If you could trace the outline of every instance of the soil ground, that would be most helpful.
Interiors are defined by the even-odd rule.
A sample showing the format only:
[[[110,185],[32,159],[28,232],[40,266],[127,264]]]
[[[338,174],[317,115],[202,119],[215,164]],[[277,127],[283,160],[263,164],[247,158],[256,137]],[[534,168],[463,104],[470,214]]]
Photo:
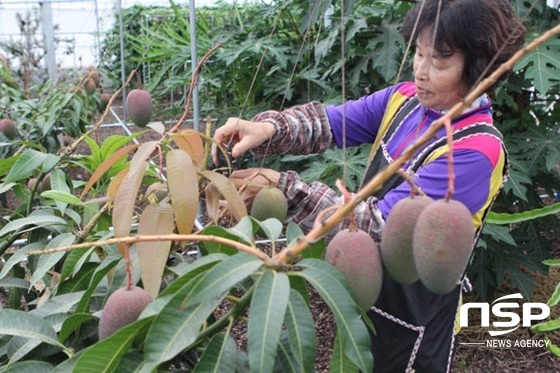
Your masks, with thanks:
[[[518,347],[504,348],[488,347],[484,345],[473,345],[468,343],[483,342],[490,338],[485,329],[472,327],[461,330],[457,338],[457,347],[453,362],[452,373],[513,372],[530,371],[536,373],[560,372],[560,358],[554,355],[545,348],[522,348]],[[334,320],[326,305],[316,294],[312,294],[312,312],[316,325],[318,341],[317,359],[315,366],[318,373],[328,372],[328,364],[331,354],[334,335]],[[560,281],[560,271],[552,271],[549,275],[533,274],[536,280],[536,284],[533,289],[534,297],[533,302],[546,302]],[[104,139],[113,134],[127,134],[121,126],[107,126],[99,129],[93,137],[100,144]],[[508,334],[507,339],[512,340],[542,339],[541,336],[531,335],[528,328],[518,328],[515,332]],[[242,348],[246,340],[244,327],[240,326],[235,329],[236,339]],[[82,169],[75,169],[72,178],[86,180],[88,176]],[[153,132],[139,138],[140,142],[161,137]],[[560,238],[551,238],[555,248],[554,252],[560,253]],[[8,205],[14,208],[15,200],[13,196],[8,195]],[[500,290],[501,295],[512,294],[511,289],[505,288]],[[551,335],[552,340],[560,345],[560,335]],[[464,301],[476,301],[476,295],[468,295]],[[109,123],[118,123],[117,117],[105,119]],[[127,128],[133,133],[140,129],[132,125]],[[123,112],[116,106],[115,114],[119,115]],[[87,152],[87,148],[82,146],[81,151]],[[553,315],[560,312],[553,310]]]

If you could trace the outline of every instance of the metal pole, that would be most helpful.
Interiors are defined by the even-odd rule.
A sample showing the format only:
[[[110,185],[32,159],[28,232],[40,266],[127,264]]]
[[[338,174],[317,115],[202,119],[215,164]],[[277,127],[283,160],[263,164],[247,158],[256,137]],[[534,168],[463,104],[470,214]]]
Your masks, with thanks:
[[[124,42],[123,19],[122,4],[122,0],[116,0],[118,14],[119,20],[120,48],[121,68],[121,74],[122,86],[124,86],[126,82],[125,62],[124,53]],[[126,88],[122,90],[123,114],[123,122],[127,125],[127,115],[125,101],[126,103],[126,96],[127,92]]]
[[[45,66],[48,72],[49,78],[54,78],[56,71],[56,56],[54,34],[54,28],[52,16],[52,11],[51,0],[46,0],[40,2],[41,8],[42,27],[46,51],[45,62]]]
[[[100,31],[99,16],[98,5],[98,1],[94,0],[95,11],[96,23],[96,28],[95,41],[96,45],[97,63],[95,64],[99,65],[101,62],[101,57],[102,59],[101,52]]]
[[[190,34],[191,48],[191,64],[193,76],[193,82],[195,77],[194,73],[197,65],[197,55],[196,32],[196,21],[195,0],[190,0],[189,3]],[[195,84],[192,97],[193,117],[194,124],[193,127],[195,131],[199,131],[200,127],[199,122],[200,122],[199,111],[198,90],[198,86],[199,85]]]

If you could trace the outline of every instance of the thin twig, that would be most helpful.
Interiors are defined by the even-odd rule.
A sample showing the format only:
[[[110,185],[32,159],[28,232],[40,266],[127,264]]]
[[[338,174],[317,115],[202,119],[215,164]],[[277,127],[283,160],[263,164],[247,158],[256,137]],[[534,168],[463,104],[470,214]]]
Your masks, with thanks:
[[[141,235],[116,238],[92,242],[88,242],[49,249],[39,250],[33,250],[26,253],[29,256],[50,254],[65,251],[70,251],[76,249],[86,248],[94,246],[100,246],[118,244],[129,244],[141,242],[168,241],[190,241],[194,242],[201,241],[212,242],[226,245],[255,256],[260,259],[266,262],[270,262],[270,256],[254,247],[229,239],[217,236],[194,234],[183,235],[177,234],[170,234],[168,235]]]
[[[190,109],[190,105],[192,100],[192,96],[195,86],[197,85],[198,75],[204,63],[209,57],[213,53],[218,49],[222,47],[221,42],[210,49],[201,59],[194,70],[191,83],[190,83],[184,112],[182,116],[179,120],[167,133],[172,133],[176,131],[183,123],[186,119],[188,115]]]

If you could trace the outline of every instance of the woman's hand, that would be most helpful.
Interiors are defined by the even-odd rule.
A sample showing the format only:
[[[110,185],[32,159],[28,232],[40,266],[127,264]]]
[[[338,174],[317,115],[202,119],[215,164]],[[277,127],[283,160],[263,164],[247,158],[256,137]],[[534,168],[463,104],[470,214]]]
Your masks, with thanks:
[[[274,170],[261,168],[251,168],[249,169],[234,171],[231,176],[230,179],[234,184],[241,191],[241,195],[247,207],[250,208],[256,195],[262,187],[269,186],[276,186],[280,177],[280,173]]]
[[[253,122],[237,118],[229,118],[224,125],[217,129],[214,135],[215,142],[212,146],[212,155],[215,165],[219,164],[218,151],[219,153],[218,145],[226,146],[233,142],[235,144],[231,151],[232,157],[237,158],[249,150],[257,146],[270,139],[275,132],[275,127],[272,123],[264,122]]]

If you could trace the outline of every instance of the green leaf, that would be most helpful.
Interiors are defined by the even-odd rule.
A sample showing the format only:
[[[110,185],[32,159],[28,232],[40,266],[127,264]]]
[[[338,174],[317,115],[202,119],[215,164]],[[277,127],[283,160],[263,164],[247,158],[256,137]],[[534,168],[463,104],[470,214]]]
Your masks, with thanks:
[[[270,218],[263,221],[259,221],[253,218],[251,218],[254,224],[256,223],[260,228],[261,230],[273,245],[281,235],[283,228],[283,223],[278,220],[274,218]]]
[[[500,241],[504,242],[513,246],[516,246],[516,243],[514,239],[511,235],[509,227],[505,227],[491,224],[486,224],[483,229],[483,233],[491,236],[495,240],[499,242]]]
[[[56,294],[65,294],[83,291],[87,290],[93,276],[97,270],[100,264],[93,262],[85,263],[81,270],[77,272],[74,276],[60,283],[56,291]]]
[[[66,225],[67,223],[65,220],[53,214],[52,211],[44,210],[34,210],[29,216],[17,219],[11,221],[5,225],[0,230],[0,237],[17,230],[22,229],[29,226],[36,227],[45,227],[55,225]]]
[[[541,323],[531,326],[531,331],[535,333],[539,333],[553,331],[560,329],[560,318],[556,319]]]
[[[322,259],[326,250],[327,246],[325,240],[320,240],[308,246],[301,254],[303,258],[309,258]],[[292,246],[296,244],[299,240],[305,237],[304,233],[297,223],[292,222],[288,224],[286,231],[286,237],[289,244],[288,246]]]
[[[79,313],[68,316],[64,321],[61,328],[59,335],[60,341],[63,342],[75,331],[83,324],[86,322],[97,318],[93,315],[88,313]]]
[[[541,208],[537,208],[529,211],[525,211],[520,213],[501,213],[489,212],[487,219],[487,223],[498,224],[511,224],[530,220],[539,218],[553,214],[556,214],[560,212],[560,202],[558,202]]]
[[[290,291],[289,280],[286,274],[272,270],[266,269],[263,275],[258,279],[254,293],[252,298],[250,307],[251,311],[248,326],[248,350],[251,372],[272,372],[277,351],[280,334],[282,327],[280,320],[284,320],[284,317],[289,298]]]
[[[34,285],[40,280],[42,280],[46,273],[57,263],[63,258],[66,253],[63,251],[54,253],[41,255],[38,260],[37,267],[33,273],[30,282],[30,288]],[[69,246],[75,241],[76,237],[72,234],[63,234],[55,237],[46,245],[45,249],[57,248],[58,247]]]
[[[199,244],[202,250],[204,250],[206,254],[221,253],[225,254],[229,256],[236,254],[239,252],[236,248],[221,243],[208,241],[201,241]],[[238,236],[230,233],[228,229],[216,225],[212,225],[204,228],[203,234],[207,236],[216,236],[229,239],[238,242],[245,242]]]
[[[553,87],[557,87],[559,81],[558,72],[560,69],[560,37],[554,37],[543,43],[525,56],[518,62],[517,70],[525,68],[525,77],[532,80],[534,87],[542,94],[548,93]]]
[[[222,373],[235,372],[237,347],[234,341],[229,334],[218,333],[210,340],[203,353],[197,365],[193,371],[193,373]]]
[[[558,357],[560,357],[560,348],[559,346],[555,344],[547,338],[545,338],[548,343],[548,348],[552,353]]]
[[[36,242],[25,246],[21,248],[14,253],[9,258],[5,263],[0,273],[0,278],[4,278],[15,265],[27,259],[27,252],[30,251],[39,249],[43,248],[43,244],[39,243],[40,242]]]
[[[226,230],[230,233],[240,238],[245,242],[251,244],[254,242],[254,236],[253,236],[255,232],[253,219],[249,216],[245,216],[234,226]]]
[[[62,202],[66,204],[75,205],[82,205],[82,201],[79,198],[68,192],[59,190],[49,190],[41,193],[41,197],[54,200],[55,201]]]
[[[0,281],[0,288],[14,288],[25,289],[27,290],[30,286],[28,281],[24,279],[13,277],[11,278],[2,278]]]
[[[344,346],[343,339],[340,333],[337,333],[335,339],[333,347],[333,353],[331,359],[329,363],[329,372],[338,373],[355,373],[359,372],[359,368],[348,359],[344,353]]]
[[[4,181],[5,183],[14,182],[25,179],[33,175],[34,171],[40,166],[46,158],[48,154],[31,149],[26,149],[19,157],[10,170]]]
[[[366,327],[360,317],[358,308],[348,290],[344,284],[342,275],[331,266],[321,260],[315,259],[304,259],[298,264],[304,269],[299,272],[293,272],[289,275],[301,276],[315,288],[328,305],[334,316],[338,331],[343,339],[344,345],[344,354],[356,365],[363,371],[373,371],[373,358],[370,348],[371,341]]]
[[[396,25],[388,24],[383,24],[376,29],[380,34],[374,36],[372,41],[375,45],[374,57],[372,58],[373,66],[383,77],[387,81],[391,81],[395,76],[398,70],[400,63],[399,55],[401,54],[400,46],[405,45],[402,33]]]
[[[553,293],[550,297],[547,303],[550,307],[556,306],[560,301],[560,283],[558,283],[555,288],[554,292]]]
[[[156,315],[145,341],[144,349],[145,357],[145,362],[140,372],[150,372],[160,364],[171,359],[181,353],[197,340],[200,329],[202,325],[215,309],[221,301],[218,297],[204,302],[183,306],[184,293],[180,292],[163,309],[160,313]]]
[[[64,262],[60,275],[61,281],[65,281],[68,277],[79,271],[79,266],[77,267],[78,263],[82,263],[84,258],[86,261],[94,250],[95,252],[95,247],[90,248],[76,249],[69,252]]]
[[[239,282],[243,280],[253,273],[264,264],[261,260],[252,255],[244,253],[239,253],[225,259],[209,270],[201,280],[193,289],[186,300],[187,304],[195,304],[199,302],[203,302],[215,298],[221,298],[228,291]]]
[[[289,339],[290,348],[299,366],[297,371],[305,372],[309,372],[313,371],[314,364],[316,357],[317,337],[313,318],[306,302],[303,296],[298,291],[291,289],[289,301],[285,316],[285,324]]]
[[[30,360],[14,363],[0,367],[0,372],[3,373],[51,373],[53,369],[53,365],[47,362],[39,361]]]
[[[114,372],[122,357],[130,348],[133,341],[139,333],[148,328],[153,320],[153,318],[146,318],[137,321],[119,330],[109,337],[91,346],[82,352],[76,360],[72,370],[73,372],[90,373]]]
[[[49,324],[48,322],[39,317],[27,312],[18,311],[7,309],[2,309],[0,312],[0,335],[9,335],[33,339],[52,345],[59,347],[65,350],[66,348],[59,341],[55,331]]]
[[[52,191],[58,191],[70,194],[71,190],[66,182],[66,175],[64,171],[60,169],[53,169],[50,173],[51,185]],[[56,201],[57,209],[63,214],[65,213],[67,206],[67,202],[63,201],[59,201],[55,198],[51,198]]]
[[[78,313],[84,313],[88,312],[91,299],[93,294],[97,288],[98,284],[104,279],[105,275],[111,271],[119,262],[123,258],[115,251],[106,257],[96,269],[90,281],[88,288],[84,293],[77,306],[75,312]]]

